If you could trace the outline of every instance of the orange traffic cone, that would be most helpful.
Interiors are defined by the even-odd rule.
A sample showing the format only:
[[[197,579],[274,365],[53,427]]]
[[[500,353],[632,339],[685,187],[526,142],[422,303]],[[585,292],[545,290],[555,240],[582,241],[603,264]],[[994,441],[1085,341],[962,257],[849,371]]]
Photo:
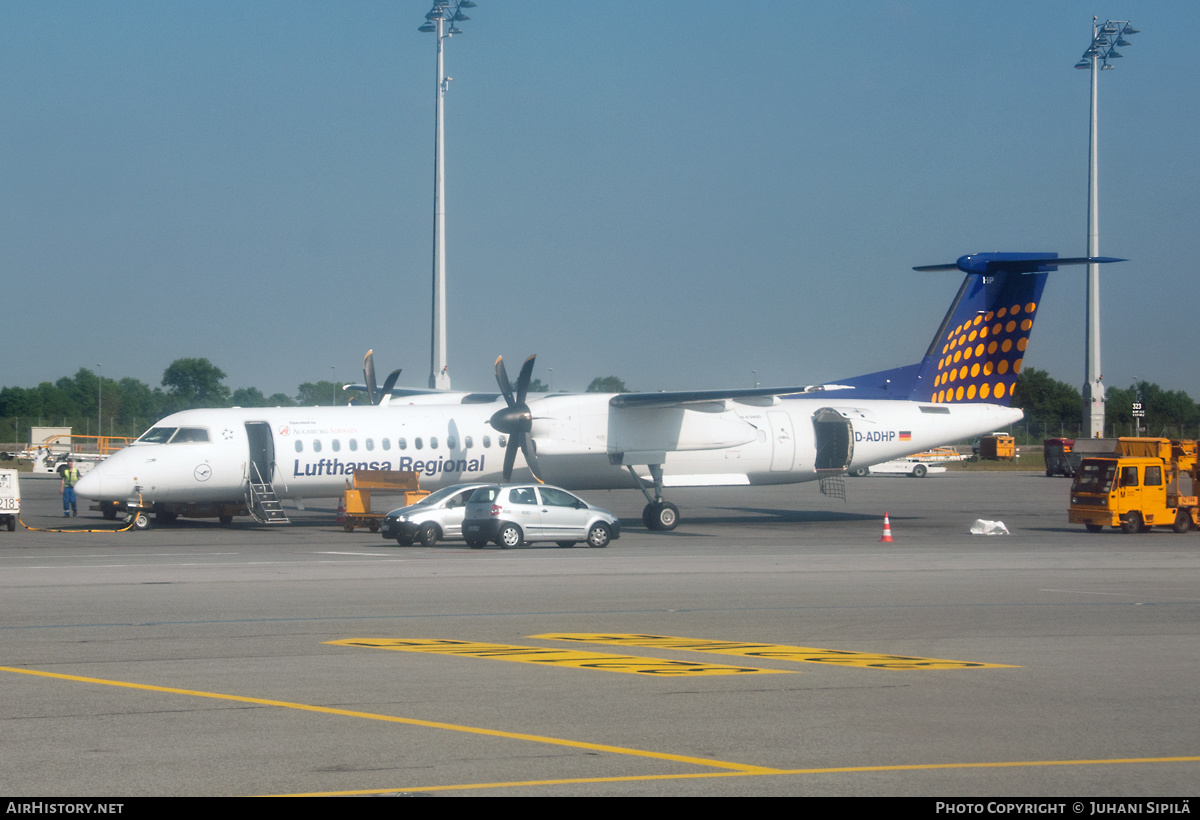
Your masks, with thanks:
[[[881,542],[893,542],[888,514],[886,511],[885,514],[883,529],[883,533],[881,538]]]
[[[346,508],[343,496],[339,498],[337,510],[336,521],[337,523],[344,524],[346,520]]]

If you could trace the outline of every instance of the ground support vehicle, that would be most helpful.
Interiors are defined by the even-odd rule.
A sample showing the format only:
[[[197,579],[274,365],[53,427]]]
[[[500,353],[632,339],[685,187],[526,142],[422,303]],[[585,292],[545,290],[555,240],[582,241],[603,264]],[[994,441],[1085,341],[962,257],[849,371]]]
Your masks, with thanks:
[[[977,445],[978,459],[983,460],[1006,460],[1013,461],[1018,458],[1014,437],[1002,432],[998,432],[981,437]]]
[[[1113,455],[1083,458],[1072,487],[1069,512],[1069,523],[1083,523],[1090,532],[1099,532],[1106,526],[1119,527],[1124,533],[1145,532],[1155,526],[1171,527],[1175,532],[1183,533],[1200,524],[1200,504],[1196,495],[1200,482],[1197,464],[1197,442],[1193,440],[1172,440],[1157,438],[1119,438]]]
[[[0,452],[0,461],[30,461],[34,473],[61,474],[67,469],[68,462],[73,462],[82,475],[111,454],[129,444],[131,439],[125,437],[107,436],[73,435],[68,432],[51,435],[19,451]],[[69,428],[34,428],[35,433],[38,429],[60,429],[69,431]]]
[[[1043,443],[1044,458],[1046,466],[1045,471],[1047,477],[1058,475],[1069,477],[1073,476],[1077,465],[1072,465],[1069,457],[1075,444],[1074,438],[1047,438]]]
[[[560,488],[536,484],[497,485],[492,483],[476,490],[469,499],[462,526],[465,540],[471,548],[481,548],[491,540],[503,549],[537,541],[554,541],[561,547],[570,547],[581,541],[594,548],[606,547],[610,541],[620,537],[620,520],[610,512],[591,505],[579,497]]]
[[[947,468],[942,465],[931,464],[919,459],[911,458],[891,461],[873,465],[869,467],[862,467],[851,470],[849,474],[853,476],[864,476],[872,474],[881,475],[902,475],[910,477],[922,478],[931,473],[945,473]]]
[[[1077,439],[1059,438],[1057,439],[1047,439],[1044,443],[1047,476],[1059,474],[1070,477],[1076,474],[1083,459],[1090,457],[1103,457],[1118,453],[1118,438],[1085,438]],[[1066,442],[1061,455],[1053,442]]]
[[[903,475],[920,478],[932,472],[945,472],[946,468],[940,465],[950,462],[969,460],[967,455],[950,446],[934,448],[899,459],[870,466],[863,466],[850,469],[846,474],[857,477],[863,477],[873,473],[880,474]]]
[[[20,508],[20,501],[19,474],[17,470],[3,469],[0,473],[0,524],[10,532],[15,531]]]
[[[347,481],[344,496],[345,517],[344,530],[351,533],[357,527],[366,527],[373,533],[379,531],[385,514],[381,512],[373,512],[371,506],[372,494],[403,495],[405,507],[429,495],[429,491],[421,491],[419,483],[419,473],[412,471],[360,470],[353,473],[353,478]]]
[[[415,541],[426,547],[433,547],[440,539],[459,540],[463,538],[462,525],[468,499],[478,489],[489,484],[479,482],[454,485],[438,490],[413,504],[391,511],[383,518],[380,530],[384,540],[395,539],[400,546],[411,546]]]

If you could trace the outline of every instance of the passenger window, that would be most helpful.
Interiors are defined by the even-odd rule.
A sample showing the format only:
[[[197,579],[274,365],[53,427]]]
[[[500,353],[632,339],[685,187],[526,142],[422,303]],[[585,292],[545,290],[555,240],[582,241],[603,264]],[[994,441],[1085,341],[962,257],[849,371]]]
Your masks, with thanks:
[[[356,439],[353,438],[349,440],[349,447],[350,451],[357,451],[358,447]]]
[[[501,434],[498,438],[498,445],[501,447],[507,447],[507,436]]]
[[[314,439],[313,444],[313,452],[322,452],[322,445],[320,439]]]
[[[302,440],[297,439],[295,442],[295,450],[298,454],[303,452],[303,444]]]
[[[403,450],[407,450],[407,440],[403,437],[399,437],[397,443],[398,449]]]
[[[366,450],[370,451],[374,451],[374,443],[373,439],[369,438],[365,440],[365,446]]]
[[[473,447],[473,440],[471,436],[465,436],[465,449],[469,449]]]
[[[386,437],[382,439],[382,449],[386,451],[390,449],[390,440]]]
[[[438,445],[438,441],[437,437],[430,437],[430,445],[431,449],[437,449]]]
[[[414,441],[415,448],[419,450],[423,449],[423,442],[421,437],[417,437]]]
[[[490,436],[484,435],[482,439],[483,444],[484,448],[491,448],[491,443]]]
[[[332,450],[336,452],[340,451],[340,440],[334,439],[331,444]]]
[[[515,488],[510,491],[510,502],[520,504],[537,505],[537,500],[533,488]]]
[[[453,436],[449,436],[447,439],[447,447],[451,450],[457,449],[457,439]]]
[[[560,490],[553,488],[544,487],[539,489],[544,504],[549,506],[570,507],[576,507],[579,501],[575,496]]]

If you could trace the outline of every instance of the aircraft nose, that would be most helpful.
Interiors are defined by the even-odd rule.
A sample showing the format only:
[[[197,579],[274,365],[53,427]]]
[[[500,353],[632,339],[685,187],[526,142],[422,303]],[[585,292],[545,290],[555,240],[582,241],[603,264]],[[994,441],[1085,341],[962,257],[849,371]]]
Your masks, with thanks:
[[[131,476],[109,469],[112,465],[102,463],[80,478],[76,485],[76,491],[79,496],[93,500],[122,500],[130,496],[134,489],[134,482]]]

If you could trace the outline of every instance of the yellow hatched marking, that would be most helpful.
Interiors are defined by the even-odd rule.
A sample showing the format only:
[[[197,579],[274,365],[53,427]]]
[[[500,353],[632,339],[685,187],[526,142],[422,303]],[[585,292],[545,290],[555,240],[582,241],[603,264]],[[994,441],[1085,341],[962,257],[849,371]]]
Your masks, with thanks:
[[[542,647],[535,647],[436,639],[345,639],[326,642],[333,645],[370,647],[401,651],[465,656],[528,663],[657,676],[685,676],[689,677],[715,675],[793,673],[787,670],[776,670],[700,663]]]
[[[1020,668],[1015,666],[919,657],[856,652],[809,647],[737,642],[642,634],[582,633],[549,633],[529,637],[537,639],[704,652],[755,658],[895,670],[925,670],[987,668]]]

